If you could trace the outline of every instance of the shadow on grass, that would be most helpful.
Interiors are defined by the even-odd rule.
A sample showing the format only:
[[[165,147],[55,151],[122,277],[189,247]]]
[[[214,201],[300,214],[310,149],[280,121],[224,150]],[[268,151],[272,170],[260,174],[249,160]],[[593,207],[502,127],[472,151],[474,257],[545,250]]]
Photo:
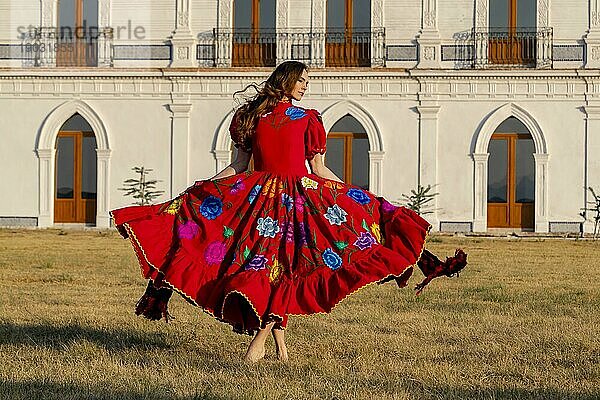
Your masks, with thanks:
[[[29,400],[34,399],[38,400],[53,399],[69,400],[73,399],[116,400],[159,400],[163,399],[176,400],[198,400],[202,399],[211,400],[219,400],[236,398],[231,396],[224,397],[214,394],[209,387],[204,390],[200,389],[197,395],[185,396],[178,396],[171,392],[168,388],[162,387],[154,387],[141,391],[134,389],[125,389],[121,387],[117,388],[105,384],[92,386],[70,383],[64,383],[41,380],[31,380],[15,382],[4,380],[0,381],[0,392],[2,400]]]
[[[152,348],[165,349],[172,348],[162,333],[147,333],[118,329],[104,329],[74,324],[57,326],[49,323],[27,324],[17,324],[0,322],[0,344],[29,345],[63,350],[66,345],[71,345],[80,342],[87,341],[110,351],[114,351],[132,348]]]

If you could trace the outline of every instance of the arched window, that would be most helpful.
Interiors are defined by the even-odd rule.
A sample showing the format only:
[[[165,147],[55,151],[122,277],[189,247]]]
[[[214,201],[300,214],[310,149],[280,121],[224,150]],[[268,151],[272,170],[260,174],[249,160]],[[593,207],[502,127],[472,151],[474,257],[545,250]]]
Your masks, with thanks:
[[[59,0],[58,5],[58,39],[56,59],[57,61],[57,66],[97,66],[97,41],[99,33],[98,24],[98,0]]]
[[[349,114],[347,114],[336,122],[332,127],[327,137],[327,151],[325,159],[326,165],[338,176],[347,183],[355,185],[365,189],[369,189],[369,141],[365,130],[358,120]]]
[[[535,146],[529,131],[521,121],[514,117],[510,117],[498,126],[490,141],[488,150],[489,154],[488,175],[488,227],[534,229],[535,175],[535,163],[533,155],[535,151]]]
[[[327,28],[326,39],[326,66],[370,66],[371,30],[371,0],[327,0],[327,9],[326,24]]]
[[[537,5],[535,0],[489,0],[489,32],[490,38],[488,59],[491,63],[502,64],[531,64],[535,63],[537,47],[536,36],[536,25]]]
[[[56,168],[55,219],[56,223],[81,223],[94,224],[96,220],[97,172],[96,141],[94,133],[88,122],[80,114],[75,114],[64,123],[59,132],[56,144]]]
[[[276,38],[275,34],[276,8],[276,0],[235,0],[233,9],[233,43],[232,66],[275,66],[276,60]]]

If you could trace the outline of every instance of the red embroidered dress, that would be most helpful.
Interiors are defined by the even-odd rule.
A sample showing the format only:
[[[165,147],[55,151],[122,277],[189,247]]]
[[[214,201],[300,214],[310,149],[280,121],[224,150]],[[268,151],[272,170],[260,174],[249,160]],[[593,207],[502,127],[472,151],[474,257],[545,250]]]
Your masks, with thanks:
[[[392,205],[384,199],[357,187],[321,178],[308,172],[304,161],[326,150],[326,135],[319,113],[282,102],[259,120],[252,142],[255,170],[220,179],[199,181],[176,198],[163,204],[122,208],[112,212],[116,225],[123,234],[130,237],[144,277],[169,285],[187,299],[218,319],[232,325],[235,331],[249,333],[274,320],[277,328],[286,327],[288,315],[304,315],[330,311],[341,300],[367,284],[402,276],[404,282],[421,254],[430,225],[412,210]]]

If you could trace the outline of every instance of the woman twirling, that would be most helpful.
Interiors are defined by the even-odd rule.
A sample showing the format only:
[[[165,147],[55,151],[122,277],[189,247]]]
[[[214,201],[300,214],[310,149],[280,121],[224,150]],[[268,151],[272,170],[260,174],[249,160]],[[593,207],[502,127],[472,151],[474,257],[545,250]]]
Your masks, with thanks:
[[[231,136],[239,151],[236,160],[211,179],[197,182],[176,198],[163,204],[122,208],[111,212],[117,227],[124,237],[130,238],[145,278],[150,279],[146,292],[137,304],[136,312],[152,319],[169,318],[167,304],[172,290],[219,320],[231,324],[235,332],[255,335],[244,358],[255,362],[264,356],[266,338],[273,333],[279,360],[287,360],[284,332],[289,316],[328,312],[345,297],[370,283],[394,280],[403,288],[417,264],[427,278],[416,288],[420,292],[433,277],[458,273],[466,264],[466,254],[460,250],[443,262],[423,248],[430,225],[412,210],[393,205],[384,199],[357,187],[344,183],[325,166],[326,134],[318,111],[293,105],[292,100],[300,101],[308,88],[307,66],[299,62],[287,61],[278,66],[255,96],[240,107],[234,115],[230,128]],[[252,155],[254,159],[254,172],[247,171]],[[306,171],[306,159],[312,172]]]

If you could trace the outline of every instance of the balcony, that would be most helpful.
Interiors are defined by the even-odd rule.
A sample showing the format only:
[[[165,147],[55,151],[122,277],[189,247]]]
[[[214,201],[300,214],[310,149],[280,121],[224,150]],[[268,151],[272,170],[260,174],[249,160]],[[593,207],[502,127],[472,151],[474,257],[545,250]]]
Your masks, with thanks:
[[[203,66],[236,67],[272,67],[284,60],[292,59],[305,62],[313,67],[379,67],[385,65],[385,28],[374,28],[362,30],[309,30],[300,28],[281,31],[259,29],[229,30],[216,29],[211,32],[198,36],[198,58]]]
[[[112,28],[105,28],[80,32],[67,32],[58,28],[37,27],[23,35],[21,43],[21,51],[24,67],[109,67],[113,65],[112,50],[112,44],[113,32]]]
[[[553,32],[551,28],[523,29],[510,30],[491,28],[483,30],[474,30],[473,34],[475,50],[474,68],[552,68],[552,61]]]

